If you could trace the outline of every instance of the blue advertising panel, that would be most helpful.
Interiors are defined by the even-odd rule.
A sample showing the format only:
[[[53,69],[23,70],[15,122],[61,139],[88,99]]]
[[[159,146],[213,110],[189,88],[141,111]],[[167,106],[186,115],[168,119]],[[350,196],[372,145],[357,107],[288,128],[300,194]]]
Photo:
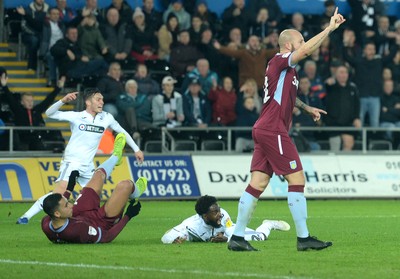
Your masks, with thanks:
[[[194,169],[192,160],[190,156],[146,156],[146,160],[141,164],[138,163],[135,158],[130,156],[129,161],[131,167],[131,171],[135,179],[142,176],[148,179],[148,186],[143,195],[144,198],[161,198],[182,197],[186,198],[193,197],[199,197],[200,193],[196,175]]]

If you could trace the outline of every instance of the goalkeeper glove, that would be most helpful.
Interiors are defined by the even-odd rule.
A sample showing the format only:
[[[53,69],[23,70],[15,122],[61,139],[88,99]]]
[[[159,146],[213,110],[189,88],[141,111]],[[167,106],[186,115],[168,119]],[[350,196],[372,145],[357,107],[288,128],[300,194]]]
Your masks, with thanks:
[[[140,211],[141,207],[141,206],[140,202],[135,203],[133,200],[128,206],[126,210],[125,215],[129,217],[129,219],[130,219],[138,215]]]

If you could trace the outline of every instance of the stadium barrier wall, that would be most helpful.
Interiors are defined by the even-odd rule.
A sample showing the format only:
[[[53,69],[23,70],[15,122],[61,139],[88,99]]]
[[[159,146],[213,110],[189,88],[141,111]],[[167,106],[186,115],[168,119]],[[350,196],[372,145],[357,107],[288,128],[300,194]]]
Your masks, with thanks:
[[[147,178],[149,182],[147,191],[143,194],[143,198],[172,199],[193,199],[206,194],[215,196],[219,198],[239,198],[250,179],[249,167],[251,160],[251,154],[245,155],[219,156],[195,155],[147,156],[145,162],[140,166],[133,155],[126,157],[126,163],[116,168],[110,178],[106,179],[102,198],[107,199],[119,181],[143,176]],[[305,154],[301,157],[306,179],[306,196],[312,198],[400,198],[400,157],[396,155],[319,155]],[[53,189],[60,165],[60,159],[56,157],[42,157],[40,158],[10,158],[0,159],[0,201],[33,201]],[[275,175],[261,198],[285,198],[287,194],[287,185],[283,177]],[[95,157],[96,167],[107,157]],[[80,187],[78,186],[74,194],[75,198],[79,193]]]

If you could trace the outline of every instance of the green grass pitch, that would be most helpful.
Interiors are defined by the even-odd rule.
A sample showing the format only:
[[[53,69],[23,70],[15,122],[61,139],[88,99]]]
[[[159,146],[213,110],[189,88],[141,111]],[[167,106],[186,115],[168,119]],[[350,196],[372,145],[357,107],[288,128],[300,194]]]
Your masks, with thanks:
[[[46,239],[40,228],[41,214],[33,218],[29,225],[16,225],[15,220],[31,205],[20,203],[0,203],[0,278],[152,278],[269,278],[276,279],[319,278],[400,278],[400,246],[399,242],[400,228],[400,200],[332,200],[324,201],[308,200],[309,217],[308,224],[311,234],[317,236],[321,239],[333,241],[333,247],[320,251],[297,252],[294,225],[285,201],[265,201],[260,201],[249,227],[256,228],[265,218],[287,220],[292,227],[289,232],[272,231],[269,240],[252,244],[262,251],[249,253],[227,251],[227,244],[199,243],[187,243],[180,245],[163,245],[160,240],[164,232],[194,213],[194,201],[143,201],[141,214],[130,222],[117,238],[111,244],[85,245],[53,245]],[[228,211],[235,221],[237,212],[237,201],[220,201],[220,205]]]

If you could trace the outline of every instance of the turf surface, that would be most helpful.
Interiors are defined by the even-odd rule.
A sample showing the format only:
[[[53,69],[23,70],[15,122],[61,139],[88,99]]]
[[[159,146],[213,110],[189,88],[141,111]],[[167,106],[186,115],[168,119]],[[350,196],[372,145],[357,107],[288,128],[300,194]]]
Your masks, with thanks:
[[[285,201],[260,201],[249,227],[256,228],[265,218],[286,220],[293,228],[288,232],[272,231],[269,241],[252,243],[262,251],[249,253],[228,251],[226,244],[200,243],[187,243],[180,245],[164,245],[159,241],[164,232],[194,213],[194,201],[177,202],[143,201],[141,214],[130,222],[117,238],[111,244],[85,245],[56,245],[49,242],[40,229],[40,221],[42,214],[35,216],[28,225],[16,225],[15,220],[31,205],[18,203],[0,203],[0,278],[168,278],[271,278],[275,279],[288,278],[399,278],[400,274],[399,238],[400,226],[400,200],[366,200],[318,201],[308,200],[309,218],[308,223],[311,234],[317,236],[321,239],[333,241],[333,247],[322,251],[297,252],[294,225]],[[237,217],[237,201],[221,201],[220,205],[228,211],[233,219]]]

